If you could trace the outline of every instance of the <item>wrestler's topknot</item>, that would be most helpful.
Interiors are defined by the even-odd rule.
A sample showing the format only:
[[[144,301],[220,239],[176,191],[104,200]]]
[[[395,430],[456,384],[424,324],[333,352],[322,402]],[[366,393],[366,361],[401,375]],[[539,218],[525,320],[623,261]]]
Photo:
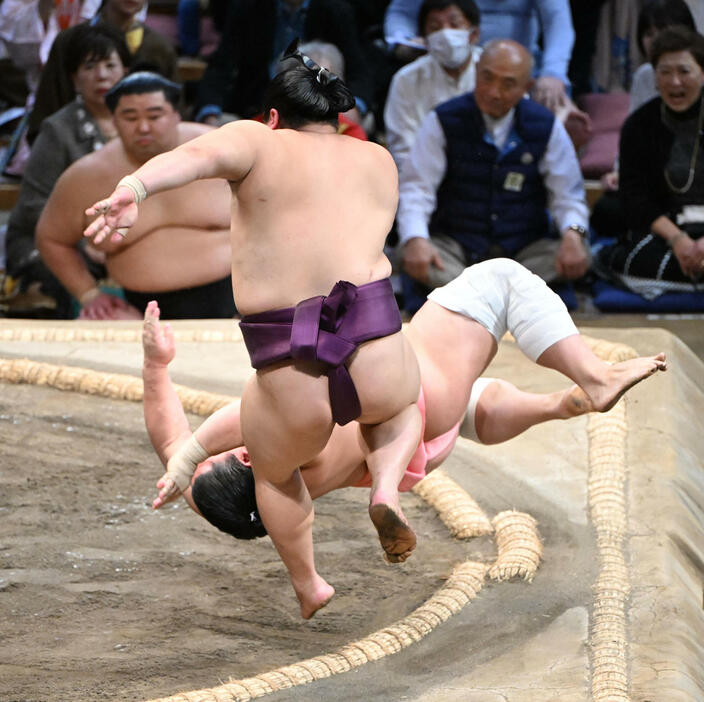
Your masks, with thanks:
[[[159,74],[151,71],[138,71],[128,75],[113,86],[105,95],[105,101],[109,111],[114,112],[121,97],[126,95],[152,93],[162,91],[165,97],[174,108],[178,109],[181,93],[181,86]]]
[[[296,39],[284,54],[282,61],[286,62],[282,71],[272,79],[265,93],[263,108],[265,116],[273,107],[277,110],[285,125],[295,129],[309,123],[327,123],[337,127],[339,113],[348,111],[355,106],[355,99],[341,78],[315,62],[297,49]]]

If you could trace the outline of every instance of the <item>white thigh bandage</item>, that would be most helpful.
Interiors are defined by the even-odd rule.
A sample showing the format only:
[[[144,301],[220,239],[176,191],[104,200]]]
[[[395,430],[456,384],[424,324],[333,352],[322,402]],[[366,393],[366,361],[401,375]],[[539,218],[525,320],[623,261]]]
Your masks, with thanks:
[[[459,431],[461,437],[474,441],[478,443],[482,443],[478,436],[476,429],[476,410],[478,402],[483,392],[489,384],[496,379],[483,377],[477,379],[473,384],[467,409],[465,416]]]
[[[169,460],[167,464],[167,473],[182,492],[189,486],[193,475],[199,463],[203,462],[209,455],[196,439],[194,435],[192,435],[178,450]]]
[[[521,351],[534,362],[551,345],[578,332],[562,300],[541,279],[511,259],[498,258],[482,262],[467,268],[455,279],[446,285],[431,292],[427,298],[449,310],[465,315],[479,323],[499,342],[507,331],[513,335]]]

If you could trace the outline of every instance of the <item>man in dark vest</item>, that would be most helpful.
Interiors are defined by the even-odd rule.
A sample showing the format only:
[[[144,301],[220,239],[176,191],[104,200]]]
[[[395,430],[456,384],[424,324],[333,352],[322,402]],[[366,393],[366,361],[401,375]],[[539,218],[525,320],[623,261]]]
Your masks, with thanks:
[[[478,63],[475,90],[441,104],[426,116],[400,175],[400,201],[397,219],[403,271],[428,289],[444,285],[473,263],[498,256],[514,258],[549,283],[583,277],[591,263],[586,243],[588,216],[582,176],[573,146],[562,124],[544,106],[524,97],[531,87],[532,58],[526,49],[512,40],[498,40],[488,43]]]

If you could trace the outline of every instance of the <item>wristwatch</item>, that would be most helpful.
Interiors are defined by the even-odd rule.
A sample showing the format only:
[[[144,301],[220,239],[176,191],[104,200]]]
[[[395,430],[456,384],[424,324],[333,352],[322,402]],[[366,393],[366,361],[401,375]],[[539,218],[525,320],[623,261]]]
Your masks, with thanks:
[[[566,228],[574,231],[578,233],[583,240],[588,239],[589,232],[584,226],[577,224],[571,224]]]

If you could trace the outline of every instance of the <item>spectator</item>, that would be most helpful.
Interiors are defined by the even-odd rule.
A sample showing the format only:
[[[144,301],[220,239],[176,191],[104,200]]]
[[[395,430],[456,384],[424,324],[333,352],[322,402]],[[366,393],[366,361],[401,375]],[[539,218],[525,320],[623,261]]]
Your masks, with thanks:
[[[105,103],[105,93],[123,77],[130,56],[121,34],[107,25],[91,26],[86,23],[78,26],[66,51],[66,69],[71,78],[77,97],[43,122],[26,167],[17,203],[10,214],[7,231],[7,272],[17,293],[25,293],[32,284],[38,284],[49,305],[56,304],[52,315],[60,319],[73,317],[71,298],[43,263],[35,246],[35,230],[39,217],[55,183],[63,171],[79,158],[100,148],[116,134],[111,114]]]
[[[658,33],[666,28],[679,25],[686,27],[692,31],[696,31],[694,21],[690,11],[684,0],[648,0],[642,7],[638,17],[637,33],[638,47],[646,60],[634,73],[630,93],[629,114],[658,95],[653,67],[649,59],[651,45]],[[601,237],[617,237],[626,230],[627,226],[618,195],[619,180],[618,159],[612,171],[603,175],[601,179],[604,195],[595,203],[590,220],[595,232]]]
[[[131,66],[147,67],[171,79],[176,77],[177,62],[175,50],[165,38],[139,21],[137,17],[145,4],[145,0],[104,0],[99,13],[89,22],[94,25],[108,24],[121,32],[131,53]],[[42,121],[69,102],[76,96],[71,80],[65,68],[65,56],[75,34],[76,29],[80,24],[59,33],[52,46],[37,89],[34,107],[30,116],[27,136],[30,143],[35,139]]]
[[[650,54],[659,96],[642,106],[629,116],[622,128],[620,146],[620,192],[627,228],[617,243],[599,250],[596,267],[599,272],[650,300],[667,291],[693,291],[704,275],[704,148],[702,130],[704,123],[704,102],[701,95],[704,82],[704,37],[683,27],[664,29],[653,41]]]
[[[567,95],[569,84],[567,73],[574,38],[574,34],[568,0],[506,0],[502,2],[491,0],[477,0],[482,19],[482,43],[501,38],[510,38],[525,46],[534,56],[535,80],[533,87],[533,97],[554,112],[561,109],[574,112],[574,107]],[[417,15],[423,0],[392,0],[388,8],[385,23],[386,42],[393,44],[410,40],[417,35]]]
[[[514,258],[548,282],[582,277],[589,267],[589,255],[583,241],[587,233],[587,212],[583,182],[575,152],[563,126],[546,108],[523,96],[531,85],[531,57],[524,47],[511,40],[498,40],[488,44],[478,62],[475,91],[444,103],[427,115],[400,175],[400,205],[397,219],[404,271],[413,279],[432,289],[455,278],[465,267],[482,260],[502,256]],[[559,230],[559,235],[548,219],[547,206]]]
[[[129,240],[103,245],[109,277],[123,288],[127,302],[101,291],[77,250],[87,223],[84,211],[106,191],[111,191],[120,179],[151,158],[209,130],[207,126],[181,122],[176,107],[180,97],[179,86],[154,73],[133,73],[116,85],[106,96],[106,103],[113,113],[118,137],[101,149],[78,160],[58,180],[37,225],[37,246],[46,264],[82,306],[81,317],[88,319],[140,318],[149,300],[156,299],[166,318],[232,317],[235,312],[230,275],[230,188],[224,180],[208,180],[151,197],[143,205],[139,224],[133,227]]]
[[[684,0],[647,0],[639,12],[637,30],[638,46],[646,61],[634,72],[630,93],[630,98],[629,112],[633,112],[641,106],[658,95],[653,67],[650,61],[650,50],[653,42],[659,32],[666,28],[679,25],[684,26],[692,31],[696,31],[694,20],[687,4]]]
[[[357,99],[358,111],[363,114],[368,110],[373,90],[371,78],[357,35],[354,14],[345,0],[232,0],[227,22],[218,48],[211,57],[200,84],[196,108],[196,120],[216,124],[224,111],[241,117],[250,118],[261,111],[263,94],[270,80],[278,71],[278,60],[293,38],[299,37],[302,41],[319,40],[333,44],[339,48],[344,58],[347,77],[346,83]],[[354,114],[355,121],[359,121],[360,115]]]
[[[418,21],[421,35],[427,43],[429,53],[400,69],[393,77],[386,103],[384,115],[386,131],[386,144],[399,168],[410,150],[417,131],[425,115],[435,106],[451,98],[474,89],[475,81],[475,66],[481,51],[476,45],[479,35],[480,15],[474,0],[425,0],[420,9]]]

